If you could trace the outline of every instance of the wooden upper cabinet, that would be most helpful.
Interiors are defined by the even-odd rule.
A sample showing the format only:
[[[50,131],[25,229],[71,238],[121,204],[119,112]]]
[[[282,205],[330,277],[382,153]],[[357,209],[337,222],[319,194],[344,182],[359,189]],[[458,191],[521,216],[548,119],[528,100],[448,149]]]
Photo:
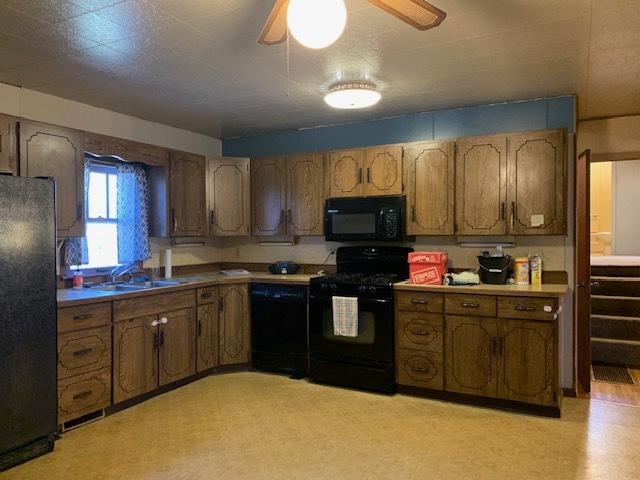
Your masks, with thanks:
[[[159,387],[190,376],[196,373],[196,320],[194,307],[159,315],[159,343],[160,347],[159,354]]]
[[[331,197],[356,197],[364,195],[364,164],[365,150],[360,149],[354,150],[338,151],[329,153],[329,192]]]
[[[454,231],[454,142],[427,142],[407,145],[404,150],[404,165],[403,170],[406,176],[405,189],[407,197],[407,235],[452,235]]]
[[[287,203],[286,157],[269,157],[267,158],[257,158],[251,160],[251,178],[252,234],[258,236],[283,235],[287,233],[286,213]]]
[[[221,365],[249,363],[251,351],[248,289],[247,284],[233,284],[231,285],[220,285],[219,290],[219,352]]]
[[[84,235],[84,155],[83,136],[82,132],[45,124],[23,121],[20,125],[20,175],[27,177],[54,177],[56,184],[56,213],[57,231],[59,237],[79,237]]]
[[[368,196],[375,195],[397,195],[402,194],[402,146],[386,146],[366,149],[364,162],[365,172],[365,183],[364,194]]]
[[[514,234],[564,234],[566,230],[565,205],[565,143],[564,130],[549,130],[545,131],[509,135],[508,140],[508,166],[509,186],[507,194],[510,211],[510,232]]]
[[[322,154],[303,154],[287,158],[288,209],[287,214],[289,235],[323,235],[324,187],[324,163]]]
[[[0,115],[0,173],[10,173],[16,176],[17,172],[17,160],[16,133],[17,123],[13,118],[2,115]]]
[[[208,174],[207,185],[210,231],[210,235],[221,236],[248,236],[250,232],[250,216],[251,212],[250,199],[250,163],[248,158],[239,158],[223,157],[208,159]]]
[[[171,161],[171,190],[170,194],[171,212],[171,236],[205,236],[207,232],[206,212],[205,171],[205,158],[201,156],[182,152],[172,152]]]
[[[456,235],[503,235],[507,233],[506,211],[507,193],[507,141],[505,136],[466,138],[456,141]]]

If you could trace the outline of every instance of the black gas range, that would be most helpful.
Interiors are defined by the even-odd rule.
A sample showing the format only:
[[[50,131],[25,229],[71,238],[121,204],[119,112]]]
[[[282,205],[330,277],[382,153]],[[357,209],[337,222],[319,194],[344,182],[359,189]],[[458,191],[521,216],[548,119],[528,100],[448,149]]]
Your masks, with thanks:
[[[309,324],[310,378],[314,381],[389,393],[395,392],[395,336],[393,284],[408,278],[407,254],[414,250],[407,247],[340,247],[337,252],[337,274],[312,279],[310,285]],[[334,334],[332,300],[334,296],[357,298],[358,310],[357,335],[353,338]]]

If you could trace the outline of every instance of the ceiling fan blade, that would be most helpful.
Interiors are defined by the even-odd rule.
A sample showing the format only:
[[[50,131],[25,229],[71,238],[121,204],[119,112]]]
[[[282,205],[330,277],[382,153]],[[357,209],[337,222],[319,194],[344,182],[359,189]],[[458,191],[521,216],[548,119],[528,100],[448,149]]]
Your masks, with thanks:
[[[289,0],[277,0],[258,39],[258,43],[266,45],[272,45],[284,42],[287,37],[287,9]]]
[[[408,24],[420,30],[426,30],[438,26],[446,17],[446,13],[423,0],[369,0],[369,2],[379,7]]]

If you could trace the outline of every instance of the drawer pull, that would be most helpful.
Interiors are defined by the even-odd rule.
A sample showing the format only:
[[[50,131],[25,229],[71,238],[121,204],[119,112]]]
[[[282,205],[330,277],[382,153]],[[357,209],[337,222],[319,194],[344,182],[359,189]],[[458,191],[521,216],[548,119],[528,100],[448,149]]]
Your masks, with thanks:
[[[87,348],[85,349],[73,352],[73,356],[76,357],[83,356],[88,354],[92,352],[94,350],[91,348]]]
[[[411,333],[415,335],[427,336],[431,333],[429,331],[423,330],[411,330]]]
[[[74,320],[83,320],[87,319],[92,318],[92,314],[85,314],[81,315],[78,315],[73,317]]]
[[[413,304],[425,305],[429,303],[428,300],[420,300],[412,299],[411,302]]]
[[[208,299],[212,297],[212,293],[208,292],[210,293],[203,293],[201,296],[202,299]]]
[[[411,370],[418,373],[425,373],[429,371],[429,369],[425,367],[412,367]]]
[[[464,302],[466,303],[461,303],[460,305],[465,308],[479,308],[480,306],[480,304],[476,303],[468,303]]]
[[[515,306],[515,310],[520,311],[530,311],[528,312],[536,311],[536,308],[531,306]]]
[[[83,399],[88,397],[92,394],[92,390],[87,390],[74,395],[73,398],[73,400],[78,400]]]

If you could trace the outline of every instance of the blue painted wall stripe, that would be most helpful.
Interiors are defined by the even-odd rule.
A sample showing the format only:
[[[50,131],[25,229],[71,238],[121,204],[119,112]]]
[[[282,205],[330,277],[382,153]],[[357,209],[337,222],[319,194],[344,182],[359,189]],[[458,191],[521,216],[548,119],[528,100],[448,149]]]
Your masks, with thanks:
[[[567,128],[569,132],[574,132],[574,121],[575,96],[567,96],[545,99],[514,102],[411,114],[394,117],[293,131],[278,132],[222,139],[223,156],[254,157],[309,152],[438,139],[553,128]]]

